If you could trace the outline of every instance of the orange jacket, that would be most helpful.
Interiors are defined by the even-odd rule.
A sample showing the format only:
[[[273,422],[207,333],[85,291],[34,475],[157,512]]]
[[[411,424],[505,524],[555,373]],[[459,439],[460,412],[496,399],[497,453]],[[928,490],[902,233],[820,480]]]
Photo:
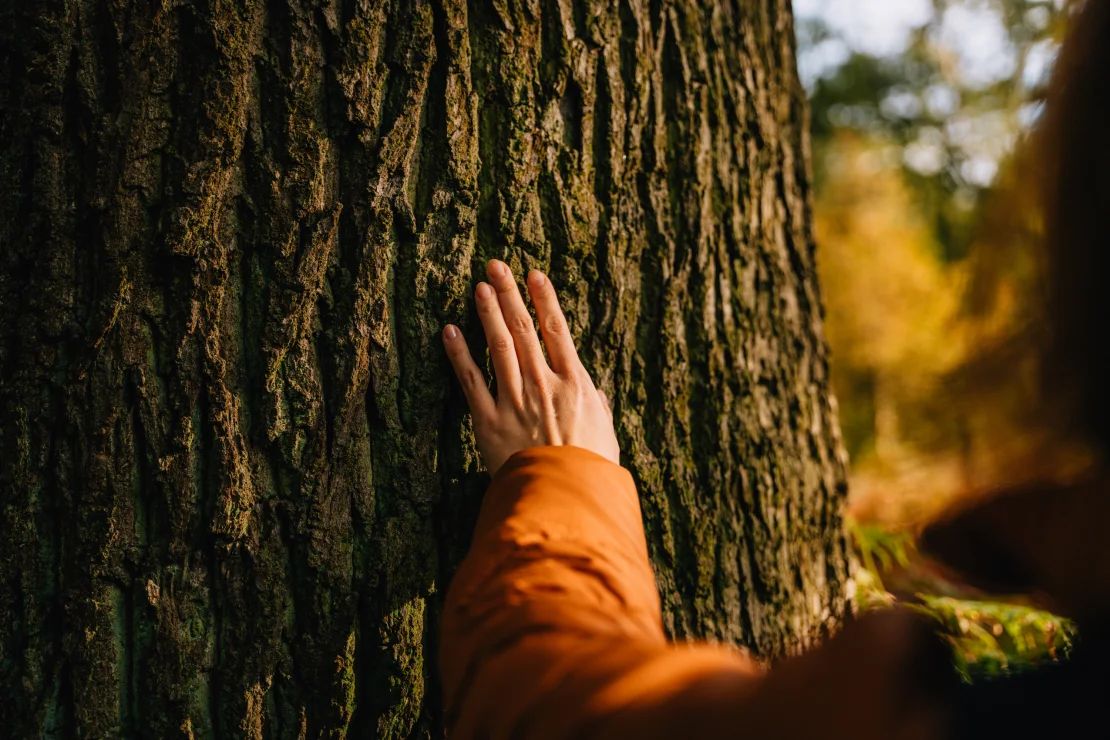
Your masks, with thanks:
[[[594,453],[571,445],[528,448],[513,455],[495,475],[481,509],[469,554],[451,582],[442,622],[441,663],[447,728],[452,738],[696,737],[738,725],[745,700],[760,683],[760,667],[737,650],[716,644],[670,644],[663,633],[659,598],[646,547],[637,492],[629,471]]]
[[[447,729],[452,738],[653,738],[718,737],[880,740],[995,736],[1002,726],[1011,737],[1044,737],[1068,717],[1069,727],[1082,727],[1103,705],[1102,658],[1086,664],[1031,674],[1028,683],[985,682],[961,688],[950,666],[950,654],[927,623],[890,611],[861,617],[820,648],[783,662],[767,673],[739,652],[725,646],[668,644],[662,629],[659,599],[647,553],[636,489],[627,470],[583,448],[547,446],[516,452],[497,473],[484,500],[470,551],[449,588],[442,621],[441,664]],[[1082,573],[1110,572],[1098,547],[1110,509],[1103,487],[1011,496],[976,506],[934,526],[927,539],[953,562],[979,572],[993,563],[1023,564],[1018,557],[974,557],[989,547],[1028,555],[1030,573],[1076,615],[1098,628],[1092,634],[1105,636],[1104,598],[1109,590],[1084,579]],[[1027,696],[1050,696],[1046,710],[1031,714]],[[1063,547],[1067,536],[1081,544]],[[1038,547],[1047,529],[1053,537]]]

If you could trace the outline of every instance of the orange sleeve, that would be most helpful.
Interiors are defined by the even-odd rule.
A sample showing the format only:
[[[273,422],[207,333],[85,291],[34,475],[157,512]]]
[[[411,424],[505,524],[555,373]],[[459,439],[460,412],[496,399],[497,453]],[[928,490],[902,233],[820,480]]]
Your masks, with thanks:
[[[724,646],[668,644],[662,628],[659,597],[648,557],[636,488],[628,471],[591,451],[571,446],[529,448],[513,455],[498,471],[483,502],[471,548],[450,585],[443,616],[440,654],[447,728],[451,738],[642,738],[688,736],[735,727],[736,712],[756,688],[759,669],[738,651]]]

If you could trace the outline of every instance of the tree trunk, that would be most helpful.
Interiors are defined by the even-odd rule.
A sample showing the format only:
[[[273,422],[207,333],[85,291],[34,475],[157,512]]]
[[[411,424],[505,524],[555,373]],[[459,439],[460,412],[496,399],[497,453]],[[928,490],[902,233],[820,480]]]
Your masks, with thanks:
[[[769,657],[798,650],[835,627],[847,609],[849,562],[840,516],[844,471],[829,390],[810,223],[804,100],[796,77],[789,1],[546,0],[244,1],[9,0],[1,10],[0,260],[2,518],[0,525],[0,715],[12,736],[399,737],[441,734],[435,667],[437,613],[453,568],[463,554],[485,484],[465,406],[441,350],[438,332],[445,321],[460,321],[473,347],[483,346],[470,296],[488,257],[551,272],[587,366],[613,400],[623,460],[636,478],[670,632],[735,641]]]

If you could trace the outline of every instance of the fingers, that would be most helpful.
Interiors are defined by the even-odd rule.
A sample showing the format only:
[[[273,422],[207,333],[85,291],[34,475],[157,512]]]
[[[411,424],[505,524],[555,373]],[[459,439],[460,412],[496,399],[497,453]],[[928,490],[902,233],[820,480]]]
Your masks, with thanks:
[[[483,326],[494,369],[499,398],[503,397],[518,401],[522,398],[522,379],[513,337],[506,323],[496,292],[492,286],[484,282],[479,284],[476,290],[477,313]]]
[[[530,295],[533,302],[552,369],[560,375],[566,375],[573,371],[580,363],[563,313],[559,305],[557,295],[551,282],[541,271],[533,270],[528,277],[527,283]]]
[[[535,326],[527,309],[508,265],[498,260],[490,260],[487,266],[487,273],[496,291],[504,321],[510,332],[521,371],[533,379],[539,379],[549,370],[541,348]]]
[[[473,359],[462,333],[453,325],[447,325],[443,332],[443,340],[447,355],[461,386],[474,419],[489,418],[495,413],[495,402],[486,384],[484,375]]]

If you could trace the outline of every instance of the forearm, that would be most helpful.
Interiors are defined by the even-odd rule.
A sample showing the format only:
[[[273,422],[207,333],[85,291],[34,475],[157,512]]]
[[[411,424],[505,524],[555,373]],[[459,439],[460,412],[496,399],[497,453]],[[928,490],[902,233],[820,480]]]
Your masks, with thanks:
[[[568,446],[530,448],[514,455],[496,475],[483,505],[470,553],[451,584],[444,616],[442,662],[448,725],[456,737],[490,736],[569,737],[592,733],[609,737],[666,730],[667,723],[709,717],[718,705],[714,691],[742,692],[756,669],[736,651],[717,646],[677,647],[668,645],[662,629],[659,601],[643,533],[638,499],[631,476],[625,469],[587,450]]]

